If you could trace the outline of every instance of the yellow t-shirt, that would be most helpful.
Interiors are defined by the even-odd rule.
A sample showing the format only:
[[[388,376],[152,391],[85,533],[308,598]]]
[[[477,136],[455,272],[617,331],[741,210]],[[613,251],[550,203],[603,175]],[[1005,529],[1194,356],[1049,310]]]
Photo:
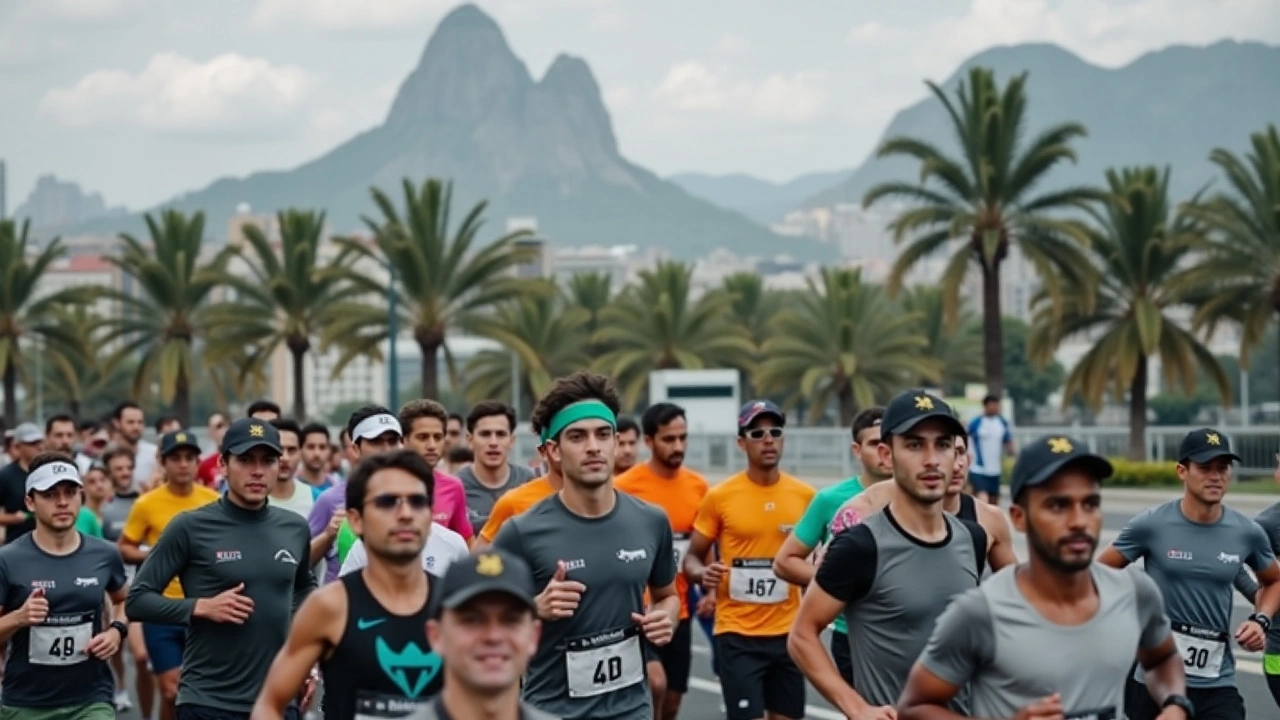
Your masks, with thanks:
[[[700,505],[693,530],[718,543],[720,560],[729,570],[718,588],[714,634],[735,633],[748,636],[783,636],[789,632],[798,610],[801,596],[800,589],[772,575],[772,561],[787,536],[798,523],[816,492],[814,488],[785,472],[775,485],[761,486],[748,479],[745,473],[739,473],[710,489]]]
[[[166,482],[140,496],[134,503],[122,532],[122,536],[130,541],[144,546],[153,547],[166,527],[175,516],[182,512],[198,508],[218,500],[218,492],[195,482],[189,495],[176,495]],[[165,588],[164,596],[174,599],[180,599],[184,597],[180,583],[176,578]]]

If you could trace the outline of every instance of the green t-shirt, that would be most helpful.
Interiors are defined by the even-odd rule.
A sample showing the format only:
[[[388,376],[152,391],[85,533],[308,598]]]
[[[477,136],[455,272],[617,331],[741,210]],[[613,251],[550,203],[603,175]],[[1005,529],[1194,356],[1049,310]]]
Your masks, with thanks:
[[[347,521],[343,520],[336,538],[335,543],[339,566],[345,561],[346,556],[359,538],[354,532]]]
[[[826,544],[831,536],[831,524],[837,512],[846,502],[864,490],[857,475],[847,480],[822,489],[813,498],[802,517],[793,530],[795,538],[810,548],[816,549]],[[847,633],[847,626],[842,612],[832,624],[832,629],[839,633]]]
[[[78,514],[75,524],[75,529],[85,535],[101,538],[103,537],[103,531],[102,524],[94,513],[86,507],[82,507]]]

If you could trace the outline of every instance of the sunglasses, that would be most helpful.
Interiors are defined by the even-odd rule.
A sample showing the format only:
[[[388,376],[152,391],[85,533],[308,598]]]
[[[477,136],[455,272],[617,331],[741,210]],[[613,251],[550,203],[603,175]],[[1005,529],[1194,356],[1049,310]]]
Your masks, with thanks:
[[[422,511],[431,507],[431,498],[424,493],[406,495],[380,494],[375,496],[366,501],[366,505],[371,505],[380,510],[387,511],[399,509],[405,502],[414,511]]]
[[[756,441],[761,440],[767,436],[774,439],[782,438],[784,434],[784,428],[773,427],[771,428],[757,428],[748,430],[744,432],[744,436],[750,440]]]

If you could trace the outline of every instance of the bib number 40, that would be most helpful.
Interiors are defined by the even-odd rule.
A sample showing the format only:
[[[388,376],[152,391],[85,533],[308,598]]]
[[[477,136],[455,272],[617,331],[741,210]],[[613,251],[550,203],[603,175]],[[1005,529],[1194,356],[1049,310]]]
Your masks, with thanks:
[[[593,677],[593,682],[598,685],[603,685],[620,680],[623,673],[623,664],[621,658],[616,656],[603,659],[597,663]]]

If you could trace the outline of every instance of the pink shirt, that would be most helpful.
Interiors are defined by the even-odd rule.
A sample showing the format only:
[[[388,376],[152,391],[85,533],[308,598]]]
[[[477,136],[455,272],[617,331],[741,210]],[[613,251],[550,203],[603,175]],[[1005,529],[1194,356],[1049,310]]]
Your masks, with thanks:
[[[433,510],[435,522],[456,532],[469,542],[474,535],[474,530],[469,520],[464,487],[459,479],[435,469],[434,474],[435,485]]]

